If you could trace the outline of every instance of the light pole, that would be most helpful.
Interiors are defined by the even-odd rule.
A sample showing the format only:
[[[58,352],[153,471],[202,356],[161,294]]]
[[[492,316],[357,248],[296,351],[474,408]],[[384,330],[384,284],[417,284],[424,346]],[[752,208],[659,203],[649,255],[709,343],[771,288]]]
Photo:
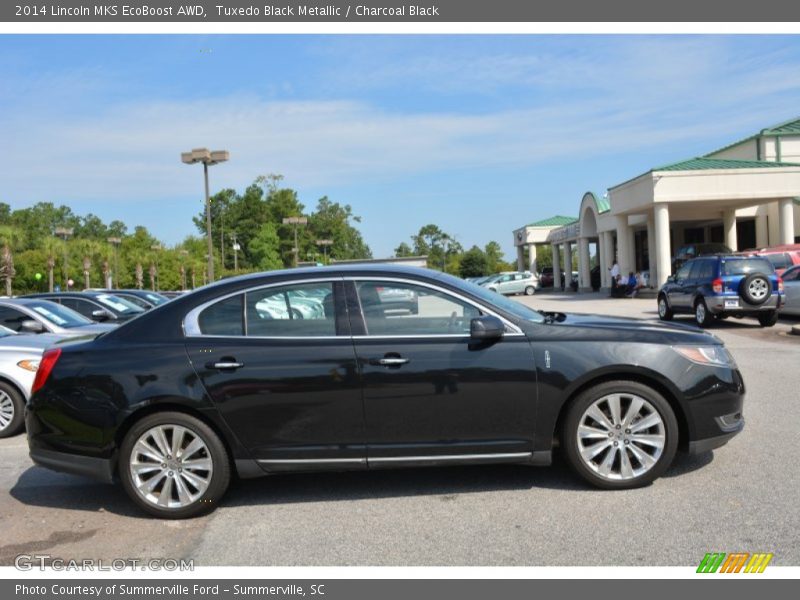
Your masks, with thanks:
[[[294,247],[293,251],[294,255],[294,266],[297,267],[299,260],[298,235],[298,225],[307,225],[308,219],[305,217],[286,217],[281,221],[285,224],[294,224]]]
[[[181,154],[181,159],[183,163],[188,164],[203,163],[204,171],[205,195],[206,225],[208,258],[207,265],[207,277],[210,282],[214,282],[213,247],[213,243],[211,229],[211,214],[208,175],[208,167],[217,164],[228,161],[230,157],[229,152],[224,150],[214,151],[210,151],[205,148],[199,148]]]
[[[180,271],[181,279],[182,291],[185,291],[187,282],[186,276],[185,261],[185,257],[189,254],[188,250],[182,249],[180,250],[181,260]]]
[[[151,245],[151,250],[155,251],[155,275],[154,282],[150,282],[155,286],[153,291],[158,291],[159,287],[159,280],[158,282],[159,274],[159,269],[158,258],[159,252],[162,248],[162,246],[158,244],[154,244],[156,245]]]
[[[328,264],[327,249],[333,245],[333,240],[329,239],[320,239],[316,241],[316,245],[322,247],[324,256],[324,260],[325,264]]]
[[[105,284],[113,289],[115,288],[114,282],[117,288],[119,287],[119,283],[118,248],[121,243],[121,238],[117,237],[110,237],[106,239],[114,248],[114,273],[111,281],[104,282]]]
[[[68,292],[69,290],[68,264],[67,243],[68,237],[73,235],[73,228],[57,227],[54,231],[55,235],[61,237],[64,241],[64,279],[63,281]]]
[[[235,231],[232,234],[233,241],[232,248],[234,252],[234,270],[237,275],[238,273],[238,251],[242,248],[237,241]]]

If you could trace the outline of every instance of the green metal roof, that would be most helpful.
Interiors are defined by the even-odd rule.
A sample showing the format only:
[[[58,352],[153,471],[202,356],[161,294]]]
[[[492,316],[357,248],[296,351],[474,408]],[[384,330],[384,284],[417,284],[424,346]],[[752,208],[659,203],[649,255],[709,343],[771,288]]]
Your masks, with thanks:
[[[527,225],[527,227],[555,227],[567,225],[577,221],[577,218],[558,215],[549,218],[534,222]]]
[[[800,118],[796,118],[783,122],[771,127],[765,129],[761,131],[761,135],[772,135],[795,134],[800,134]]]
[[[596,204],[599,213],[604,213],[610,210],[610,202],[607,197],[599,197],[595,195]]]
[[[655,171],[685,171],[719,169],[738,169],[761,168],[800,167],[800,164],[794,163],[767,161],[753,161],[739,160],[717,159],[702,157],[697,157],[652,169]]]

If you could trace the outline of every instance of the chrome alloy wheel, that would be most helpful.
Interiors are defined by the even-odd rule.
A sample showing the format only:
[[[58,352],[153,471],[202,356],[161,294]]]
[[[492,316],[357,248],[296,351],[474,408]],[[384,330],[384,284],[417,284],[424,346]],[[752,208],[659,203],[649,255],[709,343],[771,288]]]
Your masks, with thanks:
[[[760,301],[764,299],[768,292],[768,283],[766,279],[759,277],[751,281],[748,286],[748,291],[751,297],[756,301]]]
[[[658,304],[658,309],[659,315],[662,319],[666,316],[667,312],[667,305],[666,301],[663,297],[659,299]]]
[[[148,502],[162,508],[182,508],[192,504],[202,497],[211,483],[213,472],[213,464],[209,449],[204,441],[190,429],[177,425],[164,424],[156,426],[148,430],[136,441],[130,456],[129,465],[132,482],[139,495]]]
[[[602,478],[618,481],[632,479],[643,475],[655,465],[663,453],[666,441],[665,426],[663,419],[650,402],[639,396],[628,393],[618,393],[604,396],[591,404],[581,417],[577,432],[578,451],[585,465]]]
[[[14,419],[15,415],[15,409],[13,399],[4,391],[0,390],[0,431],[6,429]]]
[[[700,324],[704,323],[706,320],[706,308],[705,303],[701,301],[697,303],[695,310],[695,315],[697,323]]]

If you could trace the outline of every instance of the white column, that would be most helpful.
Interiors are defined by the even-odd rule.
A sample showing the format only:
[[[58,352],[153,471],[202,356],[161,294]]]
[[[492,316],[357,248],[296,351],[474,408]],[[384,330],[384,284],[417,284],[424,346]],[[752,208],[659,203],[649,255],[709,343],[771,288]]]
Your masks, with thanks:
[[[779,229],[780,233],[779,244],[793,244],[795,236],[793,201],[790,197],[779,201]]]
[[[601,289],[607,287],[608,264],[606,242],[605,240],[606,232],[599,232],[597,246],[598,254],[598,258],[600,270],[600,281]]]
[[[556,243],[551,246],[553,272],[554,290],[560,289],[561,276],[560,257],[559,247]]]
[[[605,234],[607,268],[605,272],[606,276],[607,287],[610,289],[612,285],[611,277],[609,269],[617,259],[616,257],[614,245],[614,239],[612,231],[607,231]]]
[[[617,259],[623,279],[627,278],[629,272],[633,270],[632,251],[630,247],[630,227],[628,224],[628,219],[626,215],[617,216],[617,244],[618,254]]]
[[[538,272],[537,263],[537,250],[535,244],[529,244],[528,247],[528,263],[526,268],[533,272]]]
[[[756,246],[759,248],[770,246],[769,242],[768,219],[766,214],[757,214],[755,219],[756,239]],[[762,210],[761,206],[758,213]]]
[[[737,229],[736,226],[737,221],[736,218],[735,210],[731,209],[723,211],[723,219],[724,241],[725,244],[734,251],[738,251]]]
[[[522,271],[526,270],[525,263],[524,250],[522,246],[517,246],[517,270]]]
[[[572,281],[572,248],[570,242],[566,242],[564,245],[564,267],[565,287],[565,291],[569,291]]]
[[[578,242],[579,250],[578,258],[579,276],[579,291],[586,292],[591,292],[590,265],[589,238],[581,237]]]
[[[670,229],[669,220],[669,209],[667,204],[656,203],[654,207],[654,221],[656,248],[656,264],[657,280],[650,279],[654,282],[654,287],[659,288],[666,282],[667,278],[671,273]]]
[[[648,257],[648,266],[651,285],[654,286],[658,276],[657,273],[656,249],[655,230],[655,219],[653,214],[649,214],[647,222]]]

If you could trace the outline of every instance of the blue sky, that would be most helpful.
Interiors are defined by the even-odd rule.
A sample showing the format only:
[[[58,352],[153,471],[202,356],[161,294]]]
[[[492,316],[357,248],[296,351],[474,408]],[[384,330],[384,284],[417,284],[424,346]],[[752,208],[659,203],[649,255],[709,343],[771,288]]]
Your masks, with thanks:
[[[658,165],[702,154],[800,113],[800,39],[790,36],[480,36],[146,35],[0,36],[0,134],[5,152],[0,164],[0,200],[19,208],[41,201],[70,204],[75,211],[146,226],[163,241],[173,245],[194,230],[190,217],[202,209],[202,169],[180,164],[179,152],[200,146],[230,150],[231,162],[212,168],[212,192],[228,186],[241,190],[260,174],[280,173],[310,209],[322,195],[351,206],[363,219],[361,228],[375,255],[384,257],[426,223],[435,222],[466,246],[498,240],[510,259],[513,248],[511,229],[554,214],[574,215],[583,192],[603,190]]]

